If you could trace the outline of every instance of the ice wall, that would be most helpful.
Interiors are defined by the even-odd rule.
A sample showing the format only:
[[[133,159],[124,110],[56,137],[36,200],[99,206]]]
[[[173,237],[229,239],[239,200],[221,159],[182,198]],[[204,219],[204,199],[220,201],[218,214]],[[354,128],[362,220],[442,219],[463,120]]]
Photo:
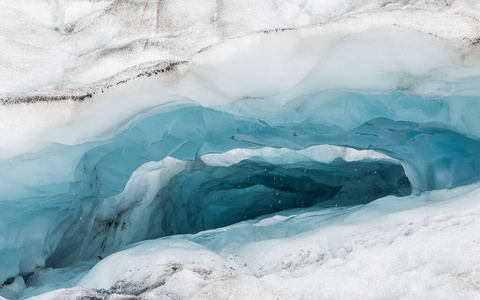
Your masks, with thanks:
[[[217,44],[199,51],[186,61],[154,73],[127,80],[81,102],[70,100],[41,103],[1,105],[0,153],[0,282],[45,266],[62,267],[84,259],[104,255],[137,241],[177,233],[192,233],[291,208],[349,206],[363,204],[387,195],[402,196],[440,189],[449,189],[477,181],[480,171],[478,83],[480,74],[474,45],[464,40],[458,41],[442,26],[438,37],[393,24],[389,18],[365,24],[365,14],[318,26],[263,32],[216,40]],[[69,68],[77,82],[57,82],[50,87],[70,87],[100,79],[79,75],[77,67]],[[116,1],[96,3],[98,10],[113,9],[120,13],[126,8]],[[74,62],[82,66],[101,60],[96,52]],[[424,13],[438,16],[457,12],[440,9]],[[76,23],[88,33],[98,27],[82,22]],[[98,51],[103,53],[112,50],[103,44]],[[98,23],[107,22],[111,16],[107,13]],[[400,13],[393,10],[384,12],[390,16]],[[16,93],[12,99],[27,99]],[[465,29],[472,25],[463,18]],[[186,52],[199,50],[196,44]],[[50,92],[41,94],[49,100]]]
[[[384,195],[407,195],[410,191],[410,183],[416,192],[434,189],[449,188],[470,182],[480,173],[478,166],[480,142],[438,125],[375,119],[355,129],[341,133],[324,132],[325,127],[302,122],[303,127],[270,126],[255,119],[249,119],[198,106],[189,106],[166,112],[153,114],[111,139],[72,146],[52,144],[35,153],[30,153],[2,162],[2,169],[10,175],[2,183],[2,255],[9,258],[1,261],[5,279],[17,273],[23,274],[45,264],[52,266],[64,266],[80,259],[99,255],[135,241],[161,236],[166,234],[195,232],[288,208],[309,206],[329,200],[331,205],[350,205],[368,202]],[[200,161],[184,164],[209,153],[222,153],[231,149],[272,147],[299,150],[321,144],[342,146],[346,149],[366,149],[389,155],[364,156],[360,161],[347,162],[340,157],[329,162],[320,163],[291,154],[273,161],[248,159],[228,167],[207,166]],[[157,166],[163,176],[171,177],[164,188],[159,184],[160,174],[152,177],[153,186],[147,184],[127,184],[138,167],[152,161],[160,161],[168,157],[181,161]]]

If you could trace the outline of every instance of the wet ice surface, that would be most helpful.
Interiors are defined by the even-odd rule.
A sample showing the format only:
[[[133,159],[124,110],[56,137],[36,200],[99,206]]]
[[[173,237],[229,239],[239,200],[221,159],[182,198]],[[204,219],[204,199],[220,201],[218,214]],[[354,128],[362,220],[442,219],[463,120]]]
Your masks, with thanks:
[[[361,207],[296,210],[236,224],[225,228],[207,231],[195,235],[177,236],[139,243],[102,260],[76,283],[79,287],[57,291],[43,295],[39,299],[65,298],[86,296],[115,298],[115,294],[137,296],[143,299],[170,298],[195,299],[254,298],[263,297],[270,299],[313,298],[347,299],[354,297],[364,299],[389,297],[407,299],[435,297],[441,299],[461,297],[467,299],[478,297],[478,266],[479,218],[478,185],[453,190],[429,192],[419,197],[412,196],[403,198],[387,197]]]
[[[19,103],[0,106],[0,279],[0,295],[9,299],[37,297],[41,299],[89,298],[94,299],[250,299],[353,299],[391,298],[414,299],[474,299],[479,297],[478,179],[480,174],[479,78],[476,1],[461,0],[444,2],[404,1],[288,1],[283,7],[270,1],[192,1],[190,11],[176,1],[15,1],[1,3],[3,43],[0,54],[1,101]],[[81,101],[53,101],[53,96],[80,95],[86,91],[92,96]],[[33,96],[49,101],[29,103]],[[164,60],[183,62],[167,66]]]

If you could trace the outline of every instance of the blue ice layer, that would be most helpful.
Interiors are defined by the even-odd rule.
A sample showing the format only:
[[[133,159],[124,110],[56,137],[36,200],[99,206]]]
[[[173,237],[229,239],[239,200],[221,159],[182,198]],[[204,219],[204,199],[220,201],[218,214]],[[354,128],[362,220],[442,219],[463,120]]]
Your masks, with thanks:
[[[79,260],[109,252],[120,246],[144,239],[175,233],[196,232],[283,209],[316,205],[349,205],[363,203],[388,194],[403,195],[435,189],[451,188],[477,180],[480,173],[480,142],[444,124],[397,121],[382,116],[373,106],[373,118],[349,131],[316,116],[319,111],[309,110],[309,117],[287,122],[264,122],[260,118],[240,116],[200,106],[178,106],[140,118],[130,128],[110,139],[71,146],[56,144],[42,145],[41,150],[0,162],[0,281],[17,275],[28,273],[40,266],[65,266]],[[208,153],[221,153],[238,148],[255,149],[265,147],[300,149],[323,144],[378,151],[398,160],[401,164],[373,161],[347,162],[340,160],[322,164],[309,161],[301,161],[287,165],[264,164],[247,160],[229,167],[213,167],[204,165],[197,158]],[[176,175],[167,187],[159,191],[144,217],[149,225],[145,230],[135,230],[137,220],[130,218],[132,212],[141,202],[141,198],[129,208],[112,207],[111,219],[98,218],[98,210],[108,199],[122,192],[133,172],[141,165],[150,161],[159,161],[169,156],[193,163],[193,167]]]

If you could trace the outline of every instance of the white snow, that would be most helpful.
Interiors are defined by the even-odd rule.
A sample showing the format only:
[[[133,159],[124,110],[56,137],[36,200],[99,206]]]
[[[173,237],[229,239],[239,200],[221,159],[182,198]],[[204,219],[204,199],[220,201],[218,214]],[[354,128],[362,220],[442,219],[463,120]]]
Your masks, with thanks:
[[[329,163],[336,159],[340,158],[348,162],[366,160],[382,160],[398,162],[398,161],[378,152],[370,150],[358,150],[354,149],[329,145],[319,145],[296,151],[290,149],[284,148],[279,149],[266,147],[257,149],[244,149],[238,148],[223,153],[207,154],[200,157],[203,162],[211,166],[220,166],[227,167],[247,159],[257,158],[258,160],[267,161],[273,164],[293,164],[299,161],[308,160],[325,163]]]
[[[335,1],[316,0],[300,1],[225,1],[203,0],[189,1],[187,9],[184,2],[170,0],[166,1],[143,0],[139,1],[116,1],[110,0],[92,1],[4,0],[0,5],[0,21],[2,48],[0,52],[0,93],[58,90],[67,87],[77,87],[109,77],[129,67],[150,61],[169,59],[187,60],[199,50],[226,39],[246,35],[256,31],[305,26],[317,24],[327,29],[340,26],[349,34],[375,27],[395,24],[399,26],[432,34],[463,48],[463,52],[468,52],[468,44],[477,38],[478,3],[474,0],[434,1],[339,0]]]

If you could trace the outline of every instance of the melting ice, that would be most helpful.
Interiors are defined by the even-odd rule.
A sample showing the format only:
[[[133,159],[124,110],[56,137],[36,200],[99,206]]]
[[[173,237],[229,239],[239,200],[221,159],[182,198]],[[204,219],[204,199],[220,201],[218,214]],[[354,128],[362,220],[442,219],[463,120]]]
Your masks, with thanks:
[[[185,13],[184,6],[168,1],[141,1],[127,5],[120,1],[37,3],[39,12],[30,25],[34,33],[64,48],[43,47],[44,53],[30,52],[29,47],[7,43],[1,55],[20,67],[2,66],[0,121],[0,268],[0,299],[192,299],[357,299],[388,298],[413,299],[474,299],[480,297],[479,219],[480,131],[478,40],[474,19],[480,8],[471,0],[424,4],[419,1],[366,1],[308,1],[302,10],[294,0],[283,11],[267,0],[256,3],[193,1],[198,13]],[[6,1],[4,16],[9,27],[15,28],[14,16],[32,15],[32,9]],[[31,59],[58,57],[47,76],[27,70]],[[142,7],[144,24],[128,23],[139,32],[129,30],[125,20],[134,20]],[[246,12],[260,8],[269,13],[261,21]],[[26,58],[22,63],[15,54],[16,46]],[[27,42],[36,47],[43,42],[33,38]]]

